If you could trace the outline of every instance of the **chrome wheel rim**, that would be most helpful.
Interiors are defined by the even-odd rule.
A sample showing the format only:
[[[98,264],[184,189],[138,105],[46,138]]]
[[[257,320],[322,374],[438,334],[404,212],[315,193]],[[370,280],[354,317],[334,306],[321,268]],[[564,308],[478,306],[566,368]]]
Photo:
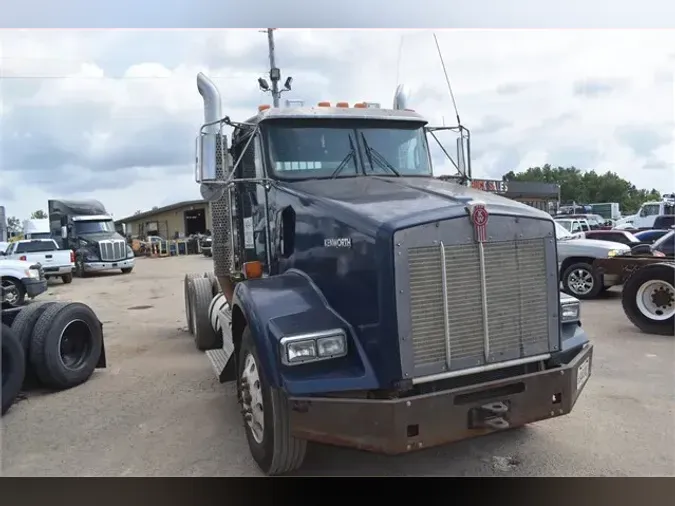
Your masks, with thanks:
[[[571,272],[568,277],[568,286],[577,294],[582,295],[586,295],[592,291],[595,282],[591,273],[587,269],[578,268]]]
[[[264,408],[262,391],[258,367],[255,359],[251,353],[248,353],[244,361],[244,365],[241,377],[242,383],[242,401],[244,417],[254,439],[258,444],[262,443],[264,431]]]
[[[3,281],[2,284],[3,298],[5,302],[11,305],[15,305],[17,303],[19,296],[18,290],[15,284],[10,281]]]
[[[675,289],[672,284],[662,280],[651,280],[642,284],[639,288],[636,295],[636,303],[639,310],[643,315],[652,320],[659,321],[667,320],[675,315]]]

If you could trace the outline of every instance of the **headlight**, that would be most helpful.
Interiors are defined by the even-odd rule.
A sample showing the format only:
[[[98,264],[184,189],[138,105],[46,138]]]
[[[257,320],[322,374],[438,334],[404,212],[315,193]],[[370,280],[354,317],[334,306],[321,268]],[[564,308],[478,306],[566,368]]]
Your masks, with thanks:
[[[607,257],[612,258],[610,257],[620,256],[628,253],[631,251],[630,249],[620,250],[613,249],[609,251],[608,250]]]
[[[347,355],[347,344],[346,335],[342,329],[335,329],[334,330],[287,337],[281,339],[281,360],[284,365],[294,365],[341,357]]]
[[[127,258],[129,258],[134,257],[134,253],[132,248],[128,245],[127,246]]]
[[[35,279],[39,279],[40,277],[39,270],[35,269],[27,269],[26,272],[27,277]]]
[[[561,320],[563,323],[570,322],[579,321],[580,317],[580,302],[569,302],[561,305]]]

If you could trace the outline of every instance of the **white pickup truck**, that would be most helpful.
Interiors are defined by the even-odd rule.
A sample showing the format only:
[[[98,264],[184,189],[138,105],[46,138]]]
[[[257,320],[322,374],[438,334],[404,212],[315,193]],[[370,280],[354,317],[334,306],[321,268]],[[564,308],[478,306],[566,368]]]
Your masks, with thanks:
[[[41,266],[27,261],[15,260],[7,260],[4,255],[0,255],[0,307],[5,308],[9,308],[18,307],[24,304],[26,297],[32,298],[36,297],[47,290],[47,281],[44,277]]]
[[[70,250],[59,250],[57,243],[52,239],[34,239],[30,240],[22,240],[11,243],[3,257],[7,259],[28,261],[32,264],[40,264],[43,270],[45,278],[60,277],[64,283],[68,283],[72,282],[75,257],[74,253]]]

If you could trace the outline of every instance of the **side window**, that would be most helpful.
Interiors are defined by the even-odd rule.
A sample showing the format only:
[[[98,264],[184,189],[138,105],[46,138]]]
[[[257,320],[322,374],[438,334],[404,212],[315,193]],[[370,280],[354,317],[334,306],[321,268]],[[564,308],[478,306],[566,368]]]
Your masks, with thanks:
[[[660,206],[657,204],[653,204],[651,205],[645,205],[642,210],[640,214],[642,216],[651,216],[658,215]]]
[[[591,229],[590,228],[587,222],[581,222],[581,228],[583,231],[587,231]]]

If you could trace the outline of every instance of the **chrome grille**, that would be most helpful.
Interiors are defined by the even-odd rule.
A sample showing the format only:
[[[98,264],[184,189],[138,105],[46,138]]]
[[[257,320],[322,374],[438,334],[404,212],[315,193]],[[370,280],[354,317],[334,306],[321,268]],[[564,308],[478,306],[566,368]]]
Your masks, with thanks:
[[[126,242],[121,240],[107,240],[103,241],[99,241],[100,256],[102,261],[119,261],[126,258]]]
[[[476,243],[445,246],[439,245],[409,248],[408,253],[408,270],[410,278],[410,319],[414,369],[442,366],[443,370],[454,370],[496,362],[527,357],[548,350],[549,334],[549,304],[546,261],[546,238],[483,243],[484,273],[486,300],[484,313],[480,252],[480,246]],[[446,309],[443,303],[443,273],[447,281],[445,287]],[[441,262],[445,256],[445,273]]]

